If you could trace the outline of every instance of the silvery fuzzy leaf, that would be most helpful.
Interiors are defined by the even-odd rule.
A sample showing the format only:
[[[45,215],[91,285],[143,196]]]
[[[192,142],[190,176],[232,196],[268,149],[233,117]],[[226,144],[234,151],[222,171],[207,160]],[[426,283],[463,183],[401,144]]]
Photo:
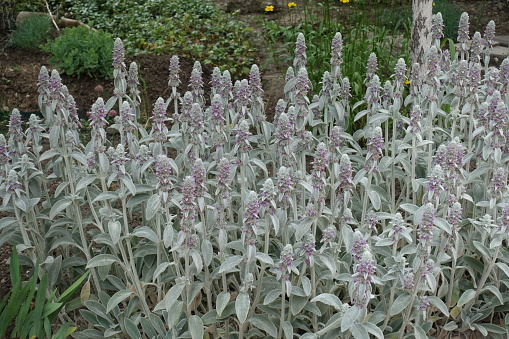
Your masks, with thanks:
[[[311,228],[311,226],[313,223],[313,219],[311,218],[306,218],[299,222],[295,227],[295,239],[296,241],[300,241],[305,234],[308,233]]]
[[[65,198],[58,200],[51,208],[49,216],[50,220],[53,220],[55,217],[57,215],[66,208],[72,203],[72,199],[69,197],[65,197]]]
[[[39,162],[43,162],[44,161],[52,158],[56,156],[60,156],[61,154],[61,153],[53,149],[50,149],[43,154],[41,156],[39,159]]]
[[[108,254],[99,254],[91,259],[87,264],[86,268],[90,268],[104,266],[109,265],[113,263],[118,261],[118,258],[112,255]]]
[[[414,214],[416,213],[419,208],[419,207],[413,204],[408,203],[404,203],[400,205],[400,208],[405,211],[413,215]]]
[[[362,323],[355,323],[350,329],[350,330],[352,334],[355,339],[369,339],[370,337],[366,329],[363,325]]]
[[[295,315],[299,314],[306,305],[308,301],[308,297],[300,296],[295,296],[295,293],[294,296],[290,305],[291,309],[291,313],[295,316]],[[292,288],[295,289],[295,286]]]
[[[321,262],[323,264],[328,268],[331,273],[332,276],[335,276],[336,272],[336,264],[334,260],[327,255],[325,254],[319,254],[316,256],[317,262]],[[346,228],[348,227],[344,227],[342,228]]]
[[[485,259],[489,261],[491,259],[491,255],[490,252],[486,246],[478,241],[475,241],[474,239],[473,244],[477,250],[482,254]]]
[[[390,313],[389,311],[390,316],[393,316],[398,314],[408,307],[411,301],[411,296],[409,293],[405,292],[404,293],[398,296],[394,301],[390,308]]]
[[[257,252],[256,257],[259,260],[263,263],[267,264],[272,267],[273,265],[274,267],[274,262],[272,258],[266,254],[262,252]]]
[[[434,224],[436,226],[443,231],[450,235],[452,231],[451,232],[451,227],[449,223],[444,219],[440,217],[435,217]]]
[[[55,192],[54,196],[57,197],[61,194],[64,189],[69,186],[69,182],[63,182],[59,184],[55,190]]]
[[[269,292],[265,297],[263,303],[265,305],[267,305],[271,303],[278,298],[281,294],[281,290],[279,289],[275,289],[270,291]]]
[[[167,309],[168,314],[167,317],[167,326],[168,326],[170,330],[177,324],[181,316],[184,304],[182,301],[176,301],[171,304],[171,307]]]
[[[302,280],[302,287],[306,296],[310,296],[311,290],[311,282],[309,278],[305,276],[303,276],[301,282]]]
[[[209,326],[219,322],[217,311],[215,309],[208,312],[201,317],[202,323],[203,321],[204,326]]]
[[[425,331],[422,328],[422,327],[415,324],[413,324],[414,329],[414,333],[415,339],[426,339],[428,338]]]
[[[159,264],[155,271],[154,272],[152,279],[154,283],[155,281],[160,274],[164,272],[167,268],[173,264],[173,263],[168,262],[164,262],[160,264]]]
[[[342,306],[342,303],[340,299],[335,295],[328,293],[322,293],[317,296],[313,298],[310,302],[316,302],[318,301],[330,306],[333,306],[336,310],[340,310]]]
[[[87,176],[82,178],[78,183],[75,188],[75,191],[78,192],[82,189],[88,186],[94,182],[97,178],[95,175],[87,175]]]
[[[97,196],[92,202],[96,202],[100,201],[109,200],[112,202],[118,199],[118,191],[105,191],[107,192],[103,192],[98,195]]]
[[[271,222],[272,220],[272,224],[274,228],[275,234],[278,235],[279,233],[280,226],[279,222],[279,218],[276,216],[271,214],[270,217]]]
[[[161,204],[161,199],[158,193],[151,195],[147,202],[145,211],[147,220],[151,220],[159,211]]]
[[[351,252],[353,244],[353,235],[354,233],[352,229],[349,225],[343,225],[341,229],[341,233],[343,240],[344,246],[345,244],[346,250],[347,252]]]
[[[150,227],[146,226],[139,226],[135,228],[131,234],[133,236],[135,236],[141,238],[145,238],[156,244],[157,244],[161,241],[160,240],[157,235]]]
[[[166,311],[170,312],[170,310],[175,304],[185,288],[185,283],[180,283],[176,285],[170,288],[170,289],[167,293],[164,299]]]
[[[278,333],[278,330],[275,324],[270,320],[268,316],[260,314],[255,314],[249,318],[249,322],[254,326],[264,331],[272,337],[277,337]]]
[[[501,262],[497,262],[496,265],[503,271],[507,278],[508,277],[509,279],[509,266],[506,264]]]
[[[58,257],[54,259],[51,263],[48,264],[46,269],[48,274],[48,288],[52,288],[56,283],[61,276],[62,258],[62,256],[58,256]]]
[[[130,209],[134,207],[137,207],[146,201],[148,201],[147,200],[149,196],[147,193],[143,193],[139,194],[139,185],[137,185],[137,190],[138,194],[135,196],[131,196],[127,202],[126,206]]]
[[[197,273],[199,273],[202,271],[203,267],[203,262],[202,258],[201,253],[193,249],[190,254],[191,254],[192,262],[195,266],[197,270]]]
[[[108,232],[112,240],[113,244],[115,244],[115,245],[120,241],[121,233],[121,225],[119,221],[115,220],[110,220],[108,223]]]
[[[218,316],[221,316],[222,313],[229,302],[230,300],[230,296],[231,296],[229,292],[221,292],[218,296],[216,302],[216,308]]]
[[[106,311],[106,313],[108,313],[120,303],[128,298],[132,295],[134,294],[134,292],[130,290],[120,290],[115,293],[110,299],[107,304]]]
[[[299,338],[303,339],[317,339],[317,336],[313,333],[308,333],[310,332],[306,333]]]
[[[144,317],[143,316],[140,320],[140,325],[141,323],[143,333],[149,338],[157,338],[157,333],[153,326],[152,326],[151,322],[148,318]]]
[[[219,249],[222,250],[227,246],[228,238],[228,237],[227,233],[225,229],[221,228],[219,231],[218,241]]]
[[[457,306],[460,307],[464,305],[474,298],[476,293],[476,291],[472,289],[467,289],[469,290],[464,291],[460,298],[459,298],[457,302]]]
[[[100,152],[98,155],[98,159],[99,165],[100,168],[103,173],[108,173],[110,168],[110,164],[108,158],[104,152]]]
[[[124,323],[125,328],[130,338],[141,338],[141,334],[137,326],[131,319],[127,318],[125,318]]]
[[[260,159],[256,158],[252,158],[251,160],[250,158],[250,162],[257,166],[261,169],[262,169],[266,178],[268,175],[268,173],[266,165]]]
[[[429,296],[428,298],[431,304],[438,308],[445,316],[449,316],[449,312],[446,305],[445,304],[442,300],[434,296]]]
[[[352,306],[347,310],[343,316],[341,323],[341,332],[345,332],[351,328],[351,327],[355,322],[361,313],[361,312],[360,308],[356,306]]]
[[[293,327],[291,323],[287,321],[284,321],[283,324],[283,330],[285,337],[285,339],[292,339],[293,337]]]
[[[237,297],[236,301],[235,302],[235,309],[237,317],[239,320],[241,324],[245,322],[246,321],[250,306],[250,298],[248,294],[244,292],[241,292]]]
[[[240,252],[244,253],[245,251],[245,246],[242,240],[239,239],[239,240],[232,241],[227,244],[227,248],[233,249]]]
[[[499,301],[502,306],[504,303],[504,299],[501,293],[497,287],[493,285],[488,285],[483,288],[482,292],[487,291],[491,292]]]
[[[86,157],[84,154],[76,152],[72,152],[71,155],[71,157],[80,163],[84,166],[87,166],[87,162]]]
[[[18,221],[14,218],[10,217],[4,217],[0,219],[0,230],[4,229],[5,228],[10,226],[11,225],[15,224]]]
[[[204,335],[204,332],[203,323],[201,319],[198,315],[192,315],[189,319],[189,330],[191,334],[192,339],[202,339]]]
[[[379,195],[376,191],[372,190],[370,190],[367,192],[370,200],[375,210],[379,210],[381,206],[381,200]]]
[[[229,271],[235,268],[236,268],[237,265],[241,263],[244,257],[242,256],[236,255],[234,256],[228,257],[221,265],[219,271],[219,273],[221,273]]]
[[[167,223],[165,226],[163,233],[163,243],[166,248],[168,248],[172,245],[173,241],[174,233],[174,229],[172,223]]]
[[[26,198],[23,196],[19,198],[17,198],[17,197],[13,199],[14,201],[15,206],[24,212],[27,212],[29,206],[28,206]]]
[[[201,249],[203,257],[204,264],[208,267],[211,263],[213,258],[214,253],[213,252],[213,247],[211,243],[211,242],[207,239],[203,241],[201,245]]]
[[[121,180],[128,189],[130,192],[132,196],[136,195],[136,188],[133,182],[130,177],[123,176],[121,179]]]

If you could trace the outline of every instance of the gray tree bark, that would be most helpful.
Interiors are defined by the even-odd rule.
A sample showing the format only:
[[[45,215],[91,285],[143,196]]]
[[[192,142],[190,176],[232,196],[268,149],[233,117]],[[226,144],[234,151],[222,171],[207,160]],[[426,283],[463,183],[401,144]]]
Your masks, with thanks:
[[[431,47],[432,39],[431,35],[432,13],[432,6],[433,0],[412,0],[412,9],[413,15],[411,40],[410,44],[411,52],[411,57],[412,63],[420,63],[422,74],[424,67],[424,54],[427,49]]]

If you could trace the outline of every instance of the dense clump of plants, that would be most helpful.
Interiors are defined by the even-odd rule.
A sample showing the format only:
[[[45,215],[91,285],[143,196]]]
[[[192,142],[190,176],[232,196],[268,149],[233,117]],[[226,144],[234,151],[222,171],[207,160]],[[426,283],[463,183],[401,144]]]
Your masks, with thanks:
[[[31,15],[16,24],[16,29],[10,34],[9,43],[17,48],[24,49],[36,49],[47,41],[50,36],[51,25],[50,20],[47,16],[41,15]]]
[[[49,42],[43,46],[43,50],[51,54],[49,61],[52,65],[68,75],[75,75],[79,78],[82,74],[90,77],[111,78],[113,69],[109,60],[111,60],[113,48],[113,42],[110,34],[101,30],[95,31],[83,26],[64,29],[61,35],[54,40]]]
[[[509,208],[507,178],[508,150],[509,58],[498,68],[488,66],[495,25],[491,21],[483,35],[475,33],[469,50],[468,14],[460,21],[459,50],[440,50],[442,20],[439,14],[433,19],[433,45],[426,54],[424,65],[407,65],[402,58],[393,64],[393,77],[381,84],[378,59],[373,53],[367,61],[364,99],[351,103],[351,82],[342,72],[344,66],[342,34],[337,33],[331,43],[330,68],[323,71],[323,89],[310,99],[305,36],[299,34],[295,48],[294,66],[288,69],[284,96],[275,107],[275,121],[266,121],[258,66],[253,65],[248,78],[232,83],[229,71],[213,70],[210,93],[204,93],[201,64],[197,61],[190,76],[189,91],[182,94],[177,90],[180,80],[178,56],[171,58],[169,80],[172,94],[155,102],[149,126],[137,123],[140,105],[137,64],[125,65],[122,41],[116,39],[113,56],[115,95],[109,99],[98,98],[90,110],[91,140],[84,146],[79,140],[79,125],[74,100],[56,72],[42,67],[39,78],[39,101],[44,121],[32,116],[24,129],[17,109],[12,112],[8,136],[0,135],[0,163],[3,209],[14,215],[0,220],[0,243],[13,242],[27,266],[60,275],[56,287],[67,286],[90,271],[80,295],[66,306],[67,316],[77,311],[89,326],[72,335],[76,338],[130,337],[135,338],[202,338],[207,334],[225,338],[269,337],[336,338],[425,338],[429,331],[474,330],[500,338],[508,334],[507,307],[509,274],[507,242]],[[349,116],[367,123],[350,136],[344,129]],[[109,127],[105,116],[113,107],[121,113]],[[107,136],[107,129],[117,131],[117,140]],[[42,140],[46,139],[50,149],[43,149]]]
[[[132,1],[114,0],[98,2],[92,2],[85,0],[79,0],[68,4],[67,11],[77,19],[89,24],[95,28],[104,30],[115,36],[122,38],[127,52],[131,54],[139,53],[175,54],[201,60],[204,64],[225,67],[235,74],[242,74],[247,75],[250,66],[253,62],[253,53],[248,36],[250,29],[247,25],[235,19],[235,14],[226,13],[218,9],[214,3],[209,0],[142,0]]]

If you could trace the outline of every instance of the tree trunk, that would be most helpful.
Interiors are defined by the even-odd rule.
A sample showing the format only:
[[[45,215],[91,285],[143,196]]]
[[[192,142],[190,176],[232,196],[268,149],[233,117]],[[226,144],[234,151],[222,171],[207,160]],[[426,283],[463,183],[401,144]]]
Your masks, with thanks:
[[[431,35],[432,13],[432,8],[433,0],[412,0],[412,11],[413,13],[412,30],[410,46],[411,50],[411,57],[412,63],[419,63],[421,67],[421,75],[423,75],[424,69],[424,54],[427,49],[431,47],[432,38]]]

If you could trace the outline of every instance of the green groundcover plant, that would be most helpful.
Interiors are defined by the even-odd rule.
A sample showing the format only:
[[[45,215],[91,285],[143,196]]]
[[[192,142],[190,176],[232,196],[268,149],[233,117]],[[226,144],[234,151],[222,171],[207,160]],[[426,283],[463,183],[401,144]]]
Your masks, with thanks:
[[[173,56],[169,66],[169,97],[156,100],[149,125],[138,124],[140,105],[136,64],[124,65],[124,48],[120,38],[115,41],[113,56],[115,95],[108,99],[99,98],[90,108],[91,141],[81,144],[75,102],[56,71],[42,67],[39,78],[39,103],[44,120],[32,116],[24,128],[17,110],[12,111],[8,135],[0,135],[0,160],[2,209],[13,214],[0,220],[0,242],[22,243],[23,262],[30,266],[50,261],[56,249],[63,257],[57,288],[87,270],[91,273],[80,294],[65,311],[72,317],[81,317],[88,324],[72,335],[76,338],[202,338],[209,336],[228,338],[371,338],[425,338],[433,332],[474,330],[499,339],[509,334],[507,310],[509,277],[508,147],[509,58],[498,67],[489,66],[495,26],[491,21],[483,34],[475,32],[470,50],[467,13],[460,20],[457,50],[440,50],[443,22],[440,14],[433,17],[433,42],[422,65],[407,65],[403,59],[393,61],[393,76],[382,84],[377,57],[372,53],[367,60],[364,99],[350,103],[351,81],[343,75],[342,34],[337,32],[331,43],[330,68],[324,69],[322,90],[311,98],[304,35],[298,35],[293,66],[288,69],[284,97],[276,104],[274,121],[266,121],[258,66],[253,65],[248,78],[232,83],[229,71],[213,70],[210,93],[203,92],[202,65],[196,61],[187,93],[179,93],[179,57]],[[344,131],[348,117],[367,123],[350,135]],[[111,108],[120,112],[111,126],[104,119]],[[116,132],[117,138],[107,137],[106,128]]]
[[[16,29],[11,34],[8,42],[14,46],[14,47],[22,49],[36,49],[45,42],[49,37],[51,26],[49,18],[43,15],[31,15],[16,24]]]
[[[90,77],[101,77],[110,78],[113,69],[109,60],[111,61],[113,44],[110,34],[100,30],[96,31],[83,26],[64,29],[61,35],[54,40],[47,43],[42,49],[51,54],[49,62],[64,73],[77,76],[86,75]]]

